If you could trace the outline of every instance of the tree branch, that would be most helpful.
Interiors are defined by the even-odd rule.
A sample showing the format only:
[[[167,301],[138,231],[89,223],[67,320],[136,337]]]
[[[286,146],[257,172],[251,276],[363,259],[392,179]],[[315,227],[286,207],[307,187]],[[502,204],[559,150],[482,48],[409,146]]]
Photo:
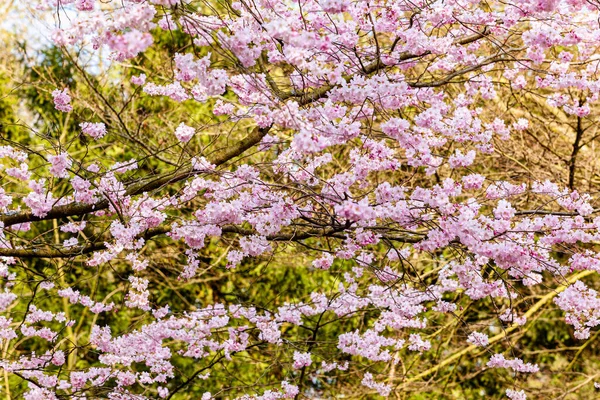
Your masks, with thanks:
[[[0,214],[0,223],[3,223],[5,228],[14,225],[29,222],[84,215],[108,208],[109,202],[105,199],[93,204],[79,203],[74,203],[53,207],[45,216],[41,217],[36,216],[29,212],[12,212]],[[126,195],[131,196],[158,189],[170,184],[178,182],[200,173],[191,167],[187,167],[182,171],[174,171],[148,178],[140,182],[135,183],[126,188]],[[260,142],[270,129],[270,127],[262,128],[257,127],[245,138],[210,157],[209,162],[218,166],[223,164],[236,157],[241,155],[247,150]]]
[[[37,258],[69,258],[79,256],[106,249],[106,243],[113,239],[107,237],[105,238],[99,238],[95,243],[84,246],[75,246],[71,248],[45,248],[41,249],[19,248],[0,248],[0,257]],[[280,242],[298,241],[314,237],[327,237],[343,239],[347,236],[341,233],[346,227],[339,227],[337,228],[315,229],[310,229],[303,231],[286,232],[274,235],[270,235],[265,238],[269,241]],[[251,236],[259,234],[254,230],[231,225],[222,227],[222,233],[231,233],[238,234],[242,236]],[[157,236],[171,232],[172,226],[165,226],[147,230],[141,237],[147,240]],[[388,236],[382,235],[385,239],[407,243],[415,243],[423,239],[423,237],[415,236]]]

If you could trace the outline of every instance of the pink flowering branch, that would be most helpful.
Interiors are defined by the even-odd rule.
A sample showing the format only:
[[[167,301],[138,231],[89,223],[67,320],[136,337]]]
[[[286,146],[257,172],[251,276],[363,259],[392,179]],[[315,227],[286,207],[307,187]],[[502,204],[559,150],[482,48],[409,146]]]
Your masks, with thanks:
[[[12,212],[0,214],[0,222],[4,224],[4,227],[30,222],[84,215],[108,208],[109,203],[106,199],[94,204],[88,204],[76,203],[56,206],[51,209],[42,217],[27,212],[19,213]],[[137,183],[130,185],[126,190],[126,195],[132,196],[161,189],[168,185],[178,182],[200,173],[192,168],[187,168],[183,171],[176,171],[167,173],[157,176],[148,177]],[[260,140],[267,134],[268,129],[255,128],[248,136],[237,143],[218,153],[212,157],[210,162],[218,166],[224,164],[232,159],[241,155],[247,150],[260,142]]]

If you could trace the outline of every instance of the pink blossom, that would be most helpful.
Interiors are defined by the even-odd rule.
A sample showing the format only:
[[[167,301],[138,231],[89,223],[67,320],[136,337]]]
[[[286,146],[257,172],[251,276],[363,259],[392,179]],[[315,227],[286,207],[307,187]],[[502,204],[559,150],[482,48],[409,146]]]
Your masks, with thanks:
[[[487,364],[488,367],[493,368],[508,368],[512,369],[517,372],[528,373],[534,373],[539,371],[538,366],[530,363],[524,363],[520,358],[516,358],[509,360],[505,359],[502,354],[494,354],[490,359]]]
[[[332,255],[328,253],[324,253],[322,257],[313,261],[313,265],[315,268],[322,269],[329,269],[333,263],[334,259]]]
[[[67,170],[72,166],[72,161],[68,154],[63,152],[55,156],[48,156],[48,161],[52,164],[50,169],[50,173],[56,177],[61,178],[66,178],[70,175]]]
[[[310,353],[301,353],[297,351],[295,351],[293,357],[294,361],[293,366],[295,369],[299,369],[305,367],[310,366],[312,362]]]
[[[71,222],[67,224],[61,226],[60,229],[63,233],[64,232],[74,233],[82,231],[86,226],[87,225],[86,221],[82,221],[78,222]]]
[[[77,238],[69,238],[71,239],[66,239],[63,243],[63,247],[68,248],[75,246],[79,243],[78,242]]]
[[[90,11],[94,9],[95,1],[96,0],[76,0],[75,3],[77,10],[82,11]]]
[[[17,295],[6,290],[4,293],[0,293],[0,311],[5,311],[14,301],[17,297]]]
[[[131,78],[131,82],[136,85],[143,85],[146,81],[146,75],[142,73],[143,74],[141,74],[137,76],[132,76]]]
[[[52,95],[54,100],[55,108],[60,111],[65,112],[69,112],[73,110],[73,108],[70,104],[71,100],[68,89],[63,89],[62,91],[59,89],[57,89],[52,92]]]
[[[175,131],[175,135],[179,141],[183,143],[187,143],[195,134],[195,129],[186,125],[185,123],[181,123],[177,128]]]
[[[419,334],[411,334],[409,337],[409,349],[414,351],[418,351],[420,352],[429,350],[431,347],[431,343],[428,341],[424,341]]]
[[[513,400],[526,400],[527,397],[524,391],[522,390],[518,391],[510,389],[506,389],[506,393],[507,397]]]
[[[33,191],[24,199],[24,203],[29,207],[34,215],[40,217],[44,217],[50,211],[55,200],[53,197],[52,193],[46,193],[44,186],[45,186],[45,180],[33,181],[30,182],[30,186]]]
[[[474,160],[476,155],[475,151],[471,150],[464,155],[460,150],[456,150],[456,153],[449,158],[449,165],[453,168],[463,167],[470,166]]]
[[[120,35],[110,35],[106,42],[110,48],[115,52],[115,59],[121,61],[135,57],[139,53],[145,51],[148,47],[152,45],[153,41],[152,35],[146,32],[142,32],[136,29],[130,31]]]
[[[365,373],[362,382],[361,380],[362,385],[375,390],[382,396],[386,397],[391,393],[392,387],[388,385],[374,381],[372,374],[367,372]]]
[[[103,137],[106,133],[106,127],[104,123],[95,123],[85,122],[79,124],[83,132],[88,135],[95,139],[99,139]]]
[[[479,347],[485,347],[489,344],[488,335],[478,332],[472,332],[468,337],[467,342]]]
[[[291,399],[295,398],[298,394],[300,389],[295,385],[290,384],[286,381],[282,381],[281,385],[284,392],[284,394],[283,398]]]

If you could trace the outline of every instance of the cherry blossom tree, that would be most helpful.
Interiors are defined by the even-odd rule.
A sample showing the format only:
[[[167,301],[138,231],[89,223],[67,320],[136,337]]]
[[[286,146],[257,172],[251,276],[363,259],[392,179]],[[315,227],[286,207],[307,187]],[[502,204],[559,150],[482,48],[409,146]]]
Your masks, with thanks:
[[[2,368],[6,398],[44,399],[101,398],[120,399],[253,398],[268,399],[328,397],[408,396],[428,392],[433,398],[465,385],[486,398],[549,398],[544,387],[529,384],[550,367],[518,346],[549,313],[561,312],[554,324],[566,327],[576,347],[569,369],[583,361],[580,355],[600,331],[600,300],[593,277],[600,268],[600,222],[595,205],[597,122],[599,75],[600,4],[590,0],[368,0],[240,0],[48,0],[39,2],[38,17],[56,19],[52,39],[62,58],[58,76],[29,63],[26,83],[36,93],[32,123],[18,123],[22,136],[3,131],[0,153],[0,244]],[[584,378],[555,389],[564,394],[593,389],[597,375],[585,372]],[[503,383],[499,392],[477,376]],[[54,109],[42,112],[42,96]]]

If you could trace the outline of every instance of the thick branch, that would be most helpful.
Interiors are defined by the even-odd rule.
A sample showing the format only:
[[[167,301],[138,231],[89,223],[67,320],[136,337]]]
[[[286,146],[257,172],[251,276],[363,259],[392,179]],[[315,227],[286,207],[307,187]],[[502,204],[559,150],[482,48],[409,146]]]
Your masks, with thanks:
[[[16,224],[74,216],[78,216],[87,214],[108,208],[109,203],[106,199],[93,204],[73,203],[54,207],[43,217],[34,216],[31,212],[13,212],[5,213],[0,215],[0,222],[3,223],[5,228]],[[148,178],[140,182],[134,183],[126,188],[126,195],[131,196],[158,189],[167,185],[181,181],[200,172],[188,167],[181,171],[175,171]],[[240,155],[250,148],[259,143],[271,128],[255,128],[247,137],[217,153],[208,159],[211,163],[219,166]]]
[[[576,132],[576,136],[575,140],[573,144],[573,149],[570,157],[569,164],[569,173],[568,186],[572,191],[574,188],[575,177],[576,165],[576,159],[579,151],[581,147],[580,144],[584,131],[582,124],[582,119],[579,115],[577,118]]]
[[[105,250],[107,248],[105,243],[112,241],[111,237],[97,239],[96,243],[84,246],[75,246],[71,248],[45,248],[41,249],[21,248],[0,248],[0,257],[37,258],[70,258],[88,254],[95,251]],[[303,240],[313,237],[329,237],[341,239],[345,239],[346,235],[341,233],[346,227],[338,227],[340,228],[310,229],[302,231],[284,232],[266,237],[268,241],[283,242],[287,242]],[[231,233],[243,236],[248,236],[259,235],[255,230],[235,226],[226,226],[222,228],[222,233]],[[147,230],[141,237],[147,240],[157,236],[169,233],[173,229],[169,225]],[[381,236],[389,240],[405,243],[415,243],[423,239],[423,237],[415,236],[387,236]]]
[[[324,85],[317,89],[316,89],[309,93],[305,93],[295,94],[290,92],[284,93],[280,96],[280,100],[286,100],[290,98],[299,98],[298,102],[300,106],[304,106],[323,98],[333,89],[338,85]],[[490,31],[487,26],[482,32],[467,36],[460,39],[455,42],[456,45],[464,45],[469,44],[489,35]],[[380,71],[387,66],[378,59],[378,60],[365,66],[363,73],[367,75]],[[398,59],[398,62],[407,61],[413,59],[424,57],[431,54],[430,50],[418,55],[406,52],[401,54]],[[343,78],[348,82],[352,79],[353,75],[348,75]],[[426,87],[429,85],[422,83],[414,87]],[[433,86],[439,86],[444,83],[440,83]]]

